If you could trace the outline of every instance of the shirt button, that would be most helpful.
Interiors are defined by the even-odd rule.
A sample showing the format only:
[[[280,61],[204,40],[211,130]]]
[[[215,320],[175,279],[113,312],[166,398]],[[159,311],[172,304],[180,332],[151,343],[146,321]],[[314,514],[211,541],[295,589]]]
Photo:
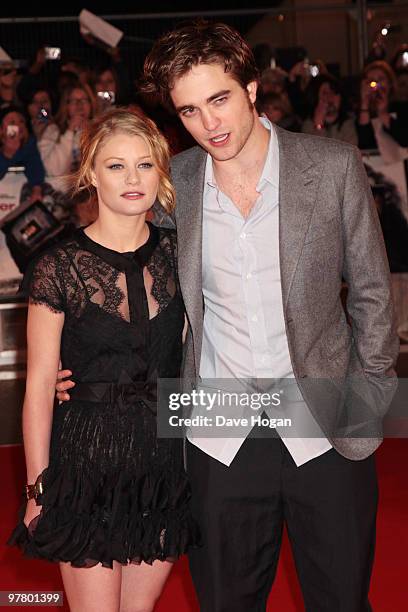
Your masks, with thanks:
[[[243,240],[244,239],[246,238],[246,233],[244,232],[242,232],[240,236]]]
[[[252,272],[251,274],[250,272],[246,274],[246,278],[249,279],[253,278],[252,277]]]
[[[256,314],[254,314],[251,319],[253,322],[257,322],[258,320],[258,318]]]

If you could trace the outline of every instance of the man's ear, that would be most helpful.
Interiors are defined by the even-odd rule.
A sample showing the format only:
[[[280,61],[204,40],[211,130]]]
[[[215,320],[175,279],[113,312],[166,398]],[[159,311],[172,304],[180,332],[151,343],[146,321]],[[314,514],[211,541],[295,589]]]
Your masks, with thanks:
[[[258,82],[256,81],[252,81],[248,83],[246,88],[247,88],[249,98],[252,104],[255,104],[257,91],[258,86]]]

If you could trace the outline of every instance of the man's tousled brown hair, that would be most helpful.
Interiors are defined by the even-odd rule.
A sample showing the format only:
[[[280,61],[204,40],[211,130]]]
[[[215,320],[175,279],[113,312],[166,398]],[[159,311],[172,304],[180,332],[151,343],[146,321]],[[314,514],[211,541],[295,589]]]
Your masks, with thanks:
[[[223,23],[214,23],[204,20],[198,20],[180,26],[161,37],[155,44],[153,48],[146,58],[144,65],[144,75],[139,88],[143,93],[157,96],[165,106],[172,107],[170,93],[176,79],[184,75],[195,65],[204,64],[220,63],[224,65],[224,71],[229,73],[244,89],[250,81],[258,80],[259,74],[251,49],[236,30]]]

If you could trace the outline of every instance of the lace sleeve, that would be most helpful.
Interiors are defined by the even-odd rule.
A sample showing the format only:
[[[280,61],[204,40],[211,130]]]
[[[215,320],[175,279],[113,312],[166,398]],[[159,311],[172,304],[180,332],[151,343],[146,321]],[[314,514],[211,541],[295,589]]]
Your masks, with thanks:
[[[25,273],[21,288],[28,298],[30,303],[46,305],[52,311],[56,313],[64,312],[65,308],[65,302],[62,278],[58,257],[55,252],[44,254],[34,261],[29,267]]]

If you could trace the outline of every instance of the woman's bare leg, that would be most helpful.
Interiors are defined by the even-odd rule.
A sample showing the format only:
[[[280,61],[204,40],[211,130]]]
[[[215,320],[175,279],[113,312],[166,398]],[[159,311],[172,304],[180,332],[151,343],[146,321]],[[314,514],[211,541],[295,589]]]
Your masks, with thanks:
[[[143,562],[140,565],[132,564],[122,567],[122,581],[120,607],[120,612],[152,612],[161,592],[174,564],[170,562],[156,560],[150,565]]]
[[[103,567],[101,564],[90,568],[77,568],[73,567],[68,563],[60,563],[60,568],[64,586],[71,612],[119,612],[120,608],[120,597],[122,566],[114,561],[113,569]]]

